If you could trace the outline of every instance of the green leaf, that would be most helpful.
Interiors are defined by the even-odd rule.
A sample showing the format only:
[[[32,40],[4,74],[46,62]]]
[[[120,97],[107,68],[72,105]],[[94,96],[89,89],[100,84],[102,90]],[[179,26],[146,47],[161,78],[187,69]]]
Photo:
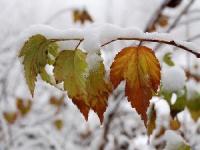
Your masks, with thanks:
[[[180,145],[177,150],[191,150],[190,146],[188,144],[184,143]]]
[[[200,118],[200,95],[196,96],[192,99],[187,101],[187,107],[190,112],[192,118],[196,121]]]
[[[54,75],[57,83],[64,81],[64,88],[68,93],[68,95],[77,106],[87,120],[88,116],[89,110],[92,109],[97,113],[101,121],[103,120],[103,113],[104,113],[106,109],[108,96],[111,90],[111,84],[104,79],[105,77],[105,70],[104,66],[102,62],[99,62],[94,70],[89,70],[88,65],[86,61],[86,58],[87,54],[78,49],[76,50],[67,50],[60,52],[59,56],[56,59],[56,61],[54,65]]]
[[[42,79],[48,82],[49,80],[49,78],[48,78],[44,68],[50,59],[49,54],[53,56],[56,56],[57,52],[57,48],[55,44],[51,44],[53,43],[49,40],[48,40],[43,36],[39,34],[38,34],[29,38],[29,40],[25,43],[20,52],[19,57],[23,57],[23,62],[25,74],[26,81],[28,85],[30,91],[33,97],[35,86],[36,78],[38,74],[42,75]]]
[[[183,111],[186,106],[187,97],[186,96],[186,89],[183,90],[185,91],[173,92],[168,92],[164,91],[161,87],[161,90],[159,94],[162,97],[167,101],[170,107],[171,112],[171,116],[174,118],[179,112]],[[173,93],[176,94],[177,98],[175,103],[173,104],[172,105],[171,100]]]
[[[166,53],[163,58],[163,60],[166,64],[170,66],[174,66],[175,65],[173,61],[172,62],[171,53]]]

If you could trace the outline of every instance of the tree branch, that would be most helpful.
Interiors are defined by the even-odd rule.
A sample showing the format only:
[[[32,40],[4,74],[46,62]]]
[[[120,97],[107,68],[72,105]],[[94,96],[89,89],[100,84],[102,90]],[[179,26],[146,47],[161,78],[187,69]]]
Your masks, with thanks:
[[[196,0],[190,0],[190,3],[189,1],[188,5],[185,6],[185,7],[176,18],[174,21],[169,27],[166,32],[167,33],[168,33],[177,26],[178,23],[181,19],[188,11],[189,9],[195,1]],[[159,44],[155,47],[155,51],[160,48],[161,45]]]
[[[126,41],[130,40],[134,40],[144,42],[142,41],[151,42],[166,44],[170,45],[175,46],[184,50],[193,54],[198,58],[200,58],[200,53],[199,53],[192,49],[181,44],[176,42],[173,40],[169,41],[162,39],[152,39],[152,37],[145,37],[147,38],[137,37],[128,38],[124,37],[121,37],[114,39],[105,43],[100,46],[103,47],[113,42],[117,41],[128,40]],[[75,39],[50,39],[52,42],[63,41],[75,40],[76,42],[76,40],[81,41],[85,40],[83,39],[73,38]]]
[[[153,27],[154,25],[155,27],[155,25],[158,21],[163,11],[168,4],[171,0],[165,0],[160,6],[157,10],[156,12],[155,10],[154,16],[153,14],[147,25],[144,31],[145,32],[149,31],[149,29]]]
[[[191,0],[188,4],[180,13],[174,21],[170,26],[166,32],[168,33],[173,29],[174,29],[184,14],[186,14],[189,9],[195,1],[196,0]]]
[[[187,78],[194,79],[196,82],[200,82],[200,76],[192,73],[188,70],[185,70],[185,71]]]

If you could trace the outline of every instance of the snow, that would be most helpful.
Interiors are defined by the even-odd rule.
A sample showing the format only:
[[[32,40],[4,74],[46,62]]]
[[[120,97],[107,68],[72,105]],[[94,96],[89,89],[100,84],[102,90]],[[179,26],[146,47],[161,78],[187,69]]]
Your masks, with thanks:
[[[100,49],[100,45],[99,36],[93,28],[91,30],[89,27],[87,28],[83,31],[84,33],[82,34],[84,34],[83,49],[87,51],[86,52],[90,53],[91,52],[95,52],[97,53]]]
[[[157,39],[161,39],[169,41],[173,40],[178,44],[182,44],[197,51],[199,43],[198,38],[193,44],[181,41],[198,34],[199,30],[199,23],[194,23],[190,24],[190,34],[188,38],[185,34],[185,25],[173,30],[170,34],[144,33],[140,30],[145,28],[146,24],[157,7],[164,0],[125,0],[89,0],[85,1],[79,0],[70,1],[62,0],[57,1],[51,0],[27,0],[14,0],[14,2],[4,0],[0,0],[0,5],[2,12],[0,18],[1,25],[0,46],[1,52],[0,75],[0,89],[1,98],[0,105],[1,111],[7,109],[13,111],[17,108],[9,108],[15,106],[15,101],[16,97],[31,98],[30,94],[26,85],[21,64],[17,60],[17,65],[12,63],[17,54],[16,53],[30,36],[37,34],[43,34],[49,38],[83,38],[85,39],[80,46],[81,49],[91,54],[87,59],[91,69],[95,69],[96,57],[96,53],[98,53],[100,45],[122,36],[130,38],[135,37],[140,38]],[[56,108],[49,105],[48,100],[53,95],[59,96],[66,93],[60,91],[50,85],[38,80],[32,108],[31,112],[23,119],[19,118],[14,125],[9,126],[2,117],[2,112],[0,115],[0,149],[23,150],[35,150],[58,149],[63,150],[67,149],[72,150],[96,150],[102,139],[102,132],[105,126],[99,126],[99,120],[94,112],[90,113],[88,122],[85,121],[76,106],[66,97],[66,107],[62,107],[56,116],[55,114]],[[111,124],[108,136],[107,150],[113,150],[119,148],[125,136],[128,138],[129,149],[140,149],[147,150],[154,149],[154,145],[148,142],[145,128],[138,115],[127,101],[123,101],[120,106],[114,119]],[[188,111],[184,110],[180,115],[181,125],[181,131],[194,150],[200,150],[200,139],[199,130],[200,122],[193,122]],[[46,20],[61,10],[69,10],[69,8],[78,8],[77,4],[82,8],[86,8],[96,23],[91,25],[87,24],[86,28],[81,25],[73,24],[70,11],[64,12],[50,21],[49,26],[37,25],[35,24],[46,24]],[[133,41],[120,41],[101,48],[100,50],[104,52],[104,61],[105,67],[109,68],[108,61],[112,63],[114,55],[124,47],[132,45]],[[156,55],[161,52],[172,52],[174,62],[187,69],[187,62],[185,58],[185,54],[180,51],[175,51],[171,45],[163,46],[156,51]],[[188,80],[186,84],[189,98],[196,94],[199,90],[199,83]],[[58,43],[61,50],[74,50],[79,41],[63,41]],[[166,103],[158,102],[158,109],[164,109],[157,112],[162,114],[159,120],[165,123],[169,112]],[[63,118],[65,125],[61,132],[57,131],[53,126],[52,121],[57,118]],[[104,115],[106,121],[108,112],[112,111],[112,106],[117,98],[115,93],[109,101],[109,105],[107,111]],[[171,9],[171,13],[163,13],[172,16],[172,22],[179,12],[178,9]],[[200,63],[196,57],[190,57],[190,66]],[[81,133],[86,133],[89,129],[91,135],[81,138]],[[194,6],[198,9],[200,5],[200,1],[196,1]],[[154,48],[154,44],[145,42],[144,45],[149,45]],[[199,69],[190,72],[199,75]],[[30,133],[34,135],[34,139],[27,136]],[[168,66],[163,65],[162,69],[169,69]],[[123,86],[120,86],[119,91],[124,91]],[[187,22],[188,18],[184,16],[183,21]],[[19,43],[20,48],[16,48],[16,43]],[[103,23],[108,22],[115,24],[115,25]],[[28,29],[23,33],[21,31],[25,29]],[[121,101],[126,98],[120,97]],[[90,58],[93,54],[94,52],[94,58]],[[63,87],[61,83],[58,88]],[[50,68],[48,73],[52,73]],[[188,4],[187,0],[183,3]],[[4,91],[5,97],[1,92]],[[137,40],[134,45],[138,44]],[[196,15],[200,15],[197,11]],[[34,25],[29,29],[30,25]],[[179,78],[176,74],[175,78]],[[162,32],[165,30],[158,30]]]
[[[172,130],[168,130],[165,132],[164,139],[165,139],[167,144],[166,145],[165,149],[163,150],[176,150],[181,148],[181,146],[185,145],[184,141],[180,135],[174,131]]]
[[[183,89],[185,85],[186,77],[185,73],[182,68],[181,68],[177,66],[172,66],[174,67],[167,68],[163,70],[162,71],[162,78],[161,83],[162,81],[163,90],[165,90],[171,92],[179,91]]]
[[[23,45],[24,42],[31,36],[37,34],[41,34],[45,36],[46,38],[51,39],[84,39],[84,49],[88,50],[89,51],[95,51],[100,49],[100,45],[104,44],[110,41],[115,40],[118,38],[125,38],[142,39],[164,41],[169,42],[173,41],[178,45],[182,45],[194,50],[194,51],[199,52],[199,50],[198,46],[193,43],[189,42],[184,42],[174,37],[169,34],[163,33],[144,33],[140,30],[137,28],[123,28],[115,25],[109,24],[92,24],[91,26],[87,27],[85,28],[87,29],[79,29],[73,28],[66,30],[61,30],[45,25],[36,25],[32,26],[26,30],[21,34],[19,42],[20,44],[18,45]]]
[[[97,53],[88,53],[86,59],[86,61],[88,65],[89,70],[94,70],[97,66],[99,63],[100,61],[101,63],[102,59]]]
[[[154,103],[155,105],[156,117],[157,115],[156,121],[156,125],[159,127],[163,126],[164,127],[168,127],[170,116],[170,108],[167,102],[168,101],[162,100],[164,99],[160,99],[158,100]]]
[[[187,93],[187,99],[190,100],[196,96],[197,96],[198,92],[200,88],[200,85],[196,82],[194,80],[190,80],[186,83]]]

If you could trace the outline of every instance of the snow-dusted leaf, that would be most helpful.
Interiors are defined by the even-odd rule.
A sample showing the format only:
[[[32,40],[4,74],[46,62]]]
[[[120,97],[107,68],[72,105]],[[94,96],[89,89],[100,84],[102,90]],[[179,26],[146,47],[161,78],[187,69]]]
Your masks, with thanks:
[[[120,52],[117,55],[111,67],[110,78],[114,86],[115,89],[122,80],[126,80],[126,84],[125,93],[132,105],[142,117],[146,125],[147,117],[146,112],[149,105],[149,101],[152,97],[157,91],[160,84],[160,80],[161,76],[160,71],[160,65],[154,53],[151,49],[144,46],[141,46],[137,47],[129,47],[125,48]]]
[[[88,55],[80,50],[65,50],[60,53],[56,60],[55,64],[54,73],[57,83],[64,81],[64,88],[68,93],[68,95],[77,106],[80,110],[86,119],[87,120],[90,108],[94,110],[98,115],[101,121],[103,120],[103,113],[105,112],[107,105],[107,101],[109,94],[111,90],[111,86],[110,83],[105,80],[105,70],[104,66],[102,62],[99,62],[96,67],[92,70],[89,70],[86,61],[86,56]]]
[[[164,91],[161,87],[161,90],[159,94],[161,96],[167,101],[170,107],[170,112],[172,117],[174,118],[179,112],[183,111],[186,106],[186,99],[187,101],[186,95],[186,91],[184,90],[181,92],[170,92]],[[175,97],[175,101],[176,102],[172,103],[173,95],[177,97]]]
[[[157,117],[157,113],[155,109],[155,105],[153,103],[149,108],[148,118],[147,127],[147,131],[148,135],[151,135],[153,133],[154,129],[156,129],[157,128],[156,119],[158,119]],[[171,130],[176,130],[180,128],[180,122],[176,119],[178,118],[172,119],[174,118],[170,118],[169,126]],[[163,135],[165,133],[166,129],[164,126],[161,126],[160,130],[157,134],[156,136],[158,137],[159,136]]]
[[[171,55],[173,54],[169,53],[166,53],[163,58],[163,60],[166,64],[170,66],[174,66],[175,65],[173,61],[172,60]]]
[[[48,40],[43,36],[39,34],[38,34],[29,38],[29,40],[25,43],[20,52],[19,57],[23,57],[23,61],[25,73],[25,76],[27,83],[33,97],[34,91],[36,78],[39,73],[42,74],[42,79],[48,82],[49,82],[49,78],[47,73],[45,71],[45,65],[49,63],[51,59],[49,55],[56,56],[57,47],[55,45],[53,46],[51,41]]]

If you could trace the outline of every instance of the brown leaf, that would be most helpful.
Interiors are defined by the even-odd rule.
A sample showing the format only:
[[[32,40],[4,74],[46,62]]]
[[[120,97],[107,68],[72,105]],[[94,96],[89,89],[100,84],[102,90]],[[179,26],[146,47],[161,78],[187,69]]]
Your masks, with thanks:
[[[17,119],[17,115],[18,116],[17,112],[4,112],[3,114],[4,118],[7,122],[8,123],[10,124],[14,124]]]
[[[20,98],[19,97],[16,101],[16,105],[21,115],[24,116],[30,112],[32,105],[32,101],[30,100],[24,100]]]
[[[77,9],[73,11],[73,18],[75,24],[77,22],[80,21],[82,25],[83,24],[87,21],[92,22],[93,22],[93,20],[89,13],[88,14],[87,10],[83,9],[85,10],[77,10]]]

